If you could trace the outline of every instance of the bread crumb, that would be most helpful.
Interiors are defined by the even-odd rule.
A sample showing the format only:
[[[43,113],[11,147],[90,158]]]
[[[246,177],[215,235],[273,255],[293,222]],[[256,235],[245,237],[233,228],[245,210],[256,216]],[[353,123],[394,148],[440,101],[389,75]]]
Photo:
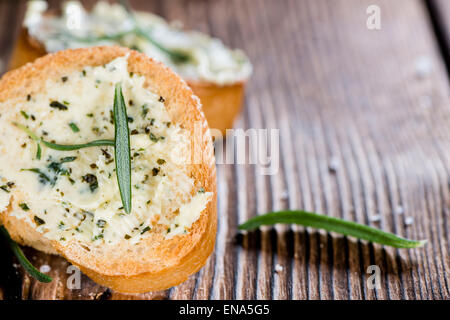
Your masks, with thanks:
[[[377,212],[377,214],[370,216],[369,220],[372,222],[377,222],[381,221],[381,214],[378,214]]]
[[[39,270],[40,270],[41,273],[47,273],[51,271],[51,267],[49,265],[45,264],[43,265],[41,265]]]
[[[414,217],[409,217],[405,218],[405,225],[406,225],[408,226],[413,224],[414,222]]]

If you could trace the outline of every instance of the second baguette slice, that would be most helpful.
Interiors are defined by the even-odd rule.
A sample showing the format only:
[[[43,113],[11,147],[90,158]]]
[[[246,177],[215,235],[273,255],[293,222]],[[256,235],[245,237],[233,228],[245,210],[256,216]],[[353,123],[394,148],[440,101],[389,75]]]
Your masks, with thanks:
[[[242,108],[247,80],[238,81],[231,84],[219,85],[211,82],[203,81],[195,81],[186,79],[186,81],[196,96],[198,96],[202,104],[202,107],[208,122],[210,128],[219,130],[225,136],[227,129],[232,129],[235,120],[238,116]],[[27,30],[23,29],[16,42],[9,65],[9,69],[15,69],[46,54],[46,52],[42,45],[36,40],[29,36]]]

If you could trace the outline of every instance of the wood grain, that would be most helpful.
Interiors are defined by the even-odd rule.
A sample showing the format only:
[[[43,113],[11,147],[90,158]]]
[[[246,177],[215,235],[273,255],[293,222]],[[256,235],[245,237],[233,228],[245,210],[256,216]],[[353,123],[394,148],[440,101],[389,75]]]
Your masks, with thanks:
[[[47,256],[30,249],[26,251],[36,265],[49,264],[56,281],[46,286],[24,276],[15,277],[9,256],[0,266],[9,276],[0,279],[0,298],[51,299],[450,299],[449,287],[450,133],[449,84],[443,57],[425,3],[418,0],[363,0],[359,1],[255,0],[172,0],[167,1],[132,1],[134,7],[152,11],[171,19],[181,20],[188,28],[201,30],[220,38],[229,46],[243,48],[249,55],[256,69],[247,89],[245,110],[235,126],[241,128],[274,128],[280,130],[280,169],[276,175],[262,176],[254,165],[218,164],[218,208],[219,222],[216,249],[205,268],[181,285],[166,291],[141,295],[122,295],[98,286],[84,276],[81,290],[67,290],[67,263],[61,258]],[[278,226],[247,234],[238,234],[236,225],[257,214],[288,208],[300,208],[360,222],[410,238],[430,240],[424,249],[398,250],[296,226]],[[23,12],[23,2],[0,1],[0,57],[6,62]],[[366,7],[374,3],[382,9],[381,30],[371,31],[366,28]],[[367,268],[372,265],[379,266],[382,272],[381,289],[369,289]]]

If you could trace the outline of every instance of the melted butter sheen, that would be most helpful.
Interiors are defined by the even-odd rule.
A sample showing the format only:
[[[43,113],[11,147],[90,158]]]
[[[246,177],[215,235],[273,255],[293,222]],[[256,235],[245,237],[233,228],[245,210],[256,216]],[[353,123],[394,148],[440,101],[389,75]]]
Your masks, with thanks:
[[[142,87],[146,78],[127,72],[127,57],[121,57],[104,66],[88,67],[57,80],[47,81],[44,92],[12,101],[0,103],[0,181],[0,185],[7,181],[15,182],[9,193],[0,190],[0,210],[5,210],[9,204],[11,195],[18,200],[13,205],[12,214],[27,221],[48,238],[64,241],[75,237],[79,240],[101,242],[112,244],[125,239],[134,243],[151,233],[156,224],[163,225],[169,238],[187,232],[211,199],[212,193],[196,193],[202,186],[197,186],[186,172],[189,150],[189,140],[188,133],[173,123],[160,97]],[[41,160],[36,160],[36,144],[22,131],[12,125],[13,121],[28,126],[30,130],[47,140],[62,144],[77,144],[99,139],[114,139],[114,127],[112,119],[114,88],[116,82],[121,82],[128,112],[131,135],[132,175],[132,213],[128,215],[123,210],[115,172],[114,151],[113,147],[95,147],[72,151],[57,151],[42,146]],[[66,110],[50,107],[54,100],[66,106]],[[22,169],[38,169],[43,175],[29,171]],[[24,211],[23,203],[30,209]],[[79,131],[73,129],[73,123]]]

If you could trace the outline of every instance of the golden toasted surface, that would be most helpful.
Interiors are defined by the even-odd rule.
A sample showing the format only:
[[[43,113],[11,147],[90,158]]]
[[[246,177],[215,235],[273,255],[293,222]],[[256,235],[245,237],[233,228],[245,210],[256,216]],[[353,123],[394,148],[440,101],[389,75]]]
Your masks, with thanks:
[[[193,148],[193,164],[189,166],[190,176],[204,187],[207,192],[213,192],[214,196],[193,226],[188,234],[166,239],[162,234],[154,233],[143,241],[135,245],[124,242],[113,248],[98,246],[91,246],[72,240],[66,245],[53,241],[48,241],[26,223],[19,219],[10,216],[11,206],[7,211],[0,214],[0,222],[5,225],[11,234],[12,238],[22,243],[50,253],[59,253],[79,267],[97,282],[122,292],[143,292],[168,288],[185,280],[191,274],[199,270],[203,266],[213,249],[216,230],[216,176],[212,141],[207,124],[198,99],[184,81],[167,68],[144,55],[128,49],[119,47],[97,47],[93,48],[69,50],[47,55],[8,73],[0,81],[0,103],[21,96],[26,92],[30,94],[41,91],[47,79],[57,79],[71,71],[81,70],[86,66],[96,66],[105,64],[118,57],[128,54],[129,71],[146,77],[145,87],[150,91],[165,97],[165,106],[173,121],[189,131]]]

